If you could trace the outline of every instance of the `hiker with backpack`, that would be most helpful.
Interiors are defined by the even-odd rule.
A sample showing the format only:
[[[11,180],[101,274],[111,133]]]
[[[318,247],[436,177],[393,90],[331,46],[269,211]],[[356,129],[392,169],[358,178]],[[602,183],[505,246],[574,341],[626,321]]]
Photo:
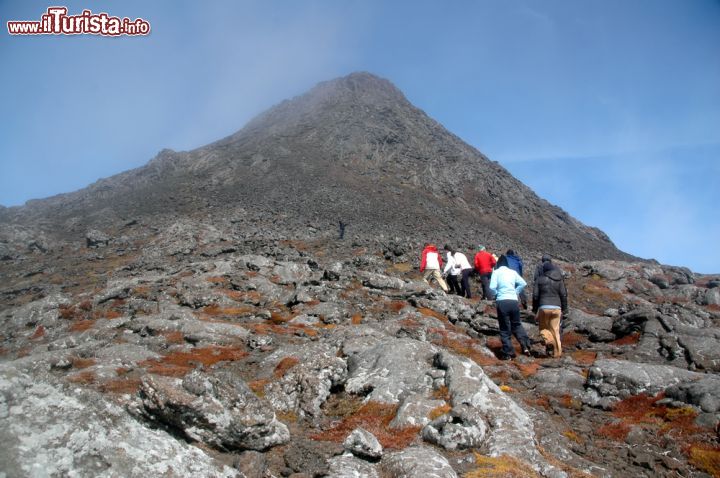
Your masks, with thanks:
[[[530,356],[530,340],[520,320],[519,297],[528,283],[513,269],[508,266],[508,259],[504,254],[499,259],[490,279],[489,288],[495,297],[502,349],[499,359],[506,360],[514,358],[515,354],[511,339],[513,335],[520,344],[523,354]]]
[[[422,252],[421,259],[420,272],[424,273],[423,280],[428,283],[431,278],[435,280],[444,292],[448,293],[448,287],[440,272],[443,262],[437,249],[434,244],[427,243]]]
[[[542,274],[534,281],[532,307],[533,313],[537,313],[536,320],[539,324],[540,334],[545,343],[547,355],[551,355],[555,358],[559,358],[562,354],[561,337],[561,319],[567,312],[567,291],[563,279],[562,271],[549,260],[542,264]]]
[[[479,245],[479,252],[475,255],[474,260],[475,271],[479,274],[482,290],[482,299],[487,300],[492,300],[492,295],[489,288],[489,282],[494,267],[497,261],[486,249],[484,245]]]

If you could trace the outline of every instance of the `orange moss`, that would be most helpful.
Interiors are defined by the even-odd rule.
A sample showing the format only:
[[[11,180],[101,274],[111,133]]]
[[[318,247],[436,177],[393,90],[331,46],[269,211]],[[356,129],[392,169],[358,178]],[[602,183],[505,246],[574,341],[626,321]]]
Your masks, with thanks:
[[[499,386],[500,390],[506,393],[513,393],[517,391],[510,386],[505,384]]]
[[[80,384],[85,384],[87,385],[95,383],[97,378],[95,374],[91,371],[83,371],[68,377],[68,380],[73,383]]]
[[[449,390],[447,386],[441,386],[440,388],[433,390],[432,395],[433,398],[440,400],[444,400],[448,401],[450,398]]]
[[[405,449],[417,436],[422,427],[409,427],[390,430],[389,425],[397,412],[397,405],[374,402],[368,402],[361,407],[353,414],[345,418],[331,429],[311,435],[310,438],[314,440],[328,441],[340,443],[357,427],[362,427],[374,435],[384,448],[394,450]]]
[[[478,468],[463,475],[464,478],[534,478],[540,476],[527,464],[513,457],[507,455],[503,455],[496,457],[491,457],[475,453],[475,461]]]
[[[138,378],[118,378],[120,379],[110,380],[101,384],[99,387],[100,391],[105,393],[134,394],[138,392],[142,381]]]
[[[564,348],[568,348],[576,345],[582,343],[586,343],[587,339],[583,336],[575,332],[567,332],[562,336],[561,343]]]
[[[144,298],[148,298],[149,297],[151,292],[151,288],[148,286],[136,286],[132,291],[132,295],[135,296]]]
[[[211,283],[214,284],[223,284],[227,282],[227,278],[220,276],[212,276],[207,278],[206,277],[206,281]]]
[[[446,331],[439,329],[431,329],[428,331],[439,335],[439,337],[431,339],[432,343],[446,348],[459,355],[469,358],[479,365],[483,366],[493,365],[499,362],[496,358],[485,354],[475,348],[473,340],[469,338],[464,339],[458,338],[451,338]]]
[[[182,351],[172,352],[162,358],[143,361],[139,365],[145,367],[148,372],[160,375],[173,376],[183,376],[190,371],[194,369],[197,365],[210,366],[223,361],[238,361],[249,354],[238,347],[214,347],[194,348],[187,352]]]
[[[563,432],[563,435],[570,440],[577,443],[583,443],[584,441],[578,434],[571,430],[567,430]]]
[[[610,344],[617,345],[635,345],[640,341],[641,335],[638,331],[634,333],[630,334],[614,341]]]
[[[358,325],[362,323],[362,320],[363,318],[361,314],[357,313],[358,314],[354,314],[351,319],[351,323],[354,325]]]
[[[711,475],[716,477],[720,476],[720,447],[711,445],[706,443],[693,443],[687,447],[686,454],[688,455],[690,464],[703,471]]]
[[[630,425],[624,422],[616,422],[603,425],[597,430],[597,434],[615,441],[619,441],[621,442],[625,440],[630,431]]]
[[[418,307],[417,311],[426,316],[435,318],[444,322],[449,322],[446,316],[443,314],[432,309],[423,307]]]
[[[254,308],[249,306],[237,307],[221,307],[217,305],[213,304],[205,307],[202,310],[203,313],[209,316],[234,316],[247,314],[253,312]]]
[[[578,350],[570,354],[575,362],[579,365],[584,366],[589,366],[593,365],[597,357],[597,353],[595,352],[584,350]]]
[[[58,309],[59,317],[66,320],[75,318],[77,313],[74,307],[69,305],[61,304]]]
[[[34,332],[31,336],[30,339],[36,339],[44,337],[46,333],[45,327],[42,325],[38,325]]]
[[[527,398],[524,400],[527,404],[537,408],[542,408],[548,411],[551,407],[549,397],[545,396],[546,395],[542,395],[536,398]]]
[[[94,320],[81,320],[72,323],[69,328],[70,331],[75,332],[81,332],[92,328],[95,322]]]
[[[582,402],[575,398],[570,395],[566,394],[560,398],[560,404],[564,407],[570,409],[580,410],[582,407]]]
[[[79,369],[87,368],[96,364],[96,360],[93,358],[71,357],[70,360],[74,368]]]
[[[398,313],[409,304],[405,301],[392,301],[385,307],[390,311]]]
[[[513,362],[516,367],[525,378],[533,376],[536,374],[540,366],[539,363],[534,361],[534,362],[527,363]]]
[[[181,344],[185,342],[185,338],[183,333],[180,331],[169,330],[171,331],[161,331],[159,334],[165,337],[167,343],[174,344]]]
[[[123,314],[115,310],[108,310],[105,314],[105,318],[110,319],[116,319],[122,317]]]
[[[431,420],[435,420],[435,419],[448,413],[452,410],[452,407],[448,404],[446,403],[442,405],[435,408],[428,414],[428,418]]]
[[[265,396],[265,389],[266,385],[270,383],[270,379],[260,379],[248,382],[248,385],[255,394],[261,398]]]
[[[282,359],[277,365],[274,370],[273,374],[275,378],[279,379],[285,376],[286,373],[292,368],[299,363],[299,359],[295,357],[290,356]]]
[[[91,310],[92,308],[92,303],[91,301],[86,299],[78,304],[78,308],[86,312]]]

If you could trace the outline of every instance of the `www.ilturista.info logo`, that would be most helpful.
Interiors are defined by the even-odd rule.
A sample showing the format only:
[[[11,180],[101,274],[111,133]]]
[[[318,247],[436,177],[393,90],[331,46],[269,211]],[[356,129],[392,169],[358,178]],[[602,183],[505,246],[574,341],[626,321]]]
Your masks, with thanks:
[[[134,35],[148,35],[150,31],[150,23],[140,17],[132,21],[126,17],[122,18],[111,16],[104,12],[96,14],[87,9],[78,15],[67,15],[68,9],[65,7],[56,6],[48,8],[46,13],[42,15],[40,21],[7,21],[8,33],[14,35],[68,35],[87,34],[109,36]]]

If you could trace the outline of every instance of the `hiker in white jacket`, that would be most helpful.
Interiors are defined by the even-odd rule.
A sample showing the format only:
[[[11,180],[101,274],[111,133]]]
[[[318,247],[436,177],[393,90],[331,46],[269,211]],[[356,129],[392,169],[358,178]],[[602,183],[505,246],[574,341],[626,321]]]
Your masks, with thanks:
[[[465,254],[458,252],[447,244],[444,248],[447,252],[447,262],[444,271],[448,276],[448,284],[450,291],[471,299],[469,281],[469,277],[472,272],[473,268],[470,264]],[[460,283],[457,282],[460,278]]]

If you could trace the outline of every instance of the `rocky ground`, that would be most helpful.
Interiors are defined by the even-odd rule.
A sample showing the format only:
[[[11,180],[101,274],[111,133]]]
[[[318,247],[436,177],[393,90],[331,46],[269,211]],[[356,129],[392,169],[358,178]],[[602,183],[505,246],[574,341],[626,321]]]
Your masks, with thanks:
[[[351,236],[340,242],[334,233],[309,226],[283,235],[271,227],[260,230],[242,219],[222,221],[188,217],[180,221],[130,221],[112,230],[88,231],[83,242],[55,242],[18,230],[4,231],[0,261],[0,437],[0,476],[296,476],[368,477],[591,476],[720,476],[720,449],[717,432],[720,415],[720,281],[681,269],[650,264],[607,261],[560,264],[567,275],[571,312],[564,334],[564,357],[548,359],[539,343],[532,356],[504,362],[495,358],[500,346],[493,303],[445,295],[418,279],[419,244],[399,238]],[[538,335],[529,313],[523,315],[530,336]]]

